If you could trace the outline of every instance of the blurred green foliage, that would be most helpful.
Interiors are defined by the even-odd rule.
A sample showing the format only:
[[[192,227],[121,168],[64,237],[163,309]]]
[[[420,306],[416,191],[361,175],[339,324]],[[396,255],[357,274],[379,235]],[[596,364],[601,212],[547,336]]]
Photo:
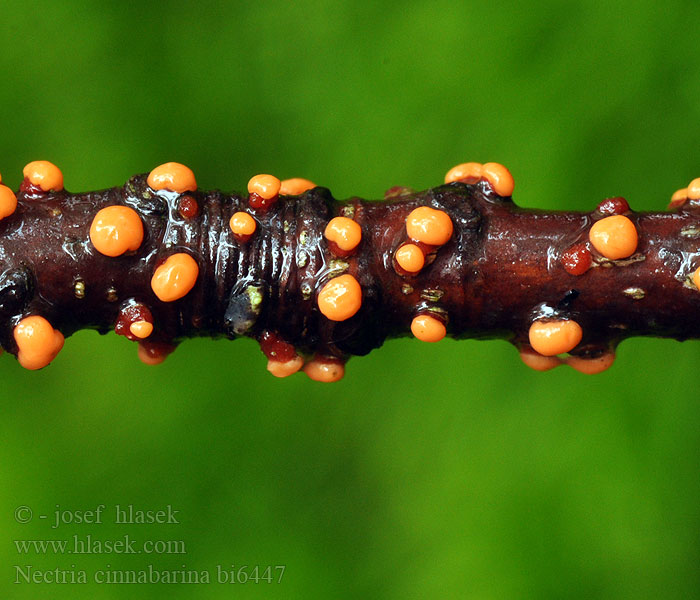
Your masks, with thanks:
[[[367,357],[350,360],[345,381],[327,387],[297,376],[281,381],[270,376],[255,342],[187,341],[161,367],[144,367],[125,339],[83,332],[72,337],[54,364],[40,372],[24,372],[9,355],[0,360],[2,414],[0,455],[1,595],[7,598],[564,598],[691,598],[700,594],[700,477],[700,411],[692,377],[700,356],[699,343],[639,339],[622,343],[616,366],[591,378],[563,368],[542,375],[526,369],[508,343],[394,340]],[[384,188],[399,184],[422,188],[438,184],[447,168],[465,160],[502,161],[516,176],[516,202],[529,207],[588,210],[604,197],[623,194],[636,210],[662,210],[672,192],[700,173],[695,140],[700,132],[700,56],[692,26],[700,17],[700,5],[693,2],[448,2],[173,2],[11,1],[3,3],[0,48],[0,169],[4,183],[17,188],[25,162],[44,158],[60,164],[70,191],[110,187],[170,159],[192,166],[201,188],[241,189],[255,172],[308,177],[329,187],[338,196],[381,197]],[[144,569],[161,569],[287,565],[282,584],[134,585],[15,584],[17,564],[40,570]],[[184,540],[186,555],[21,555],[13,539],[64,539],[91,534],[95,539]],[[112,522],[115,504],[179,509],[179,525],[120,525]],[[53,510],[92,510],[101,503],[109,509],[103,524],[51,526]],[[18,523],[13,511],[24,504],[35,512],[31,523]]]

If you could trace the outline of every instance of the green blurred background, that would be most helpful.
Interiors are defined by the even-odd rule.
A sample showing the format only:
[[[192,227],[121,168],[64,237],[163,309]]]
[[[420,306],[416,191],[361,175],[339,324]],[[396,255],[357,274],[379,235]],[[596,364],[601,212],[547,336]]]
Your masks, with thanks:
[[[564,367],[542,375],[523,367],[514,349],[503,341],[424,344],[411,339],[393,340],[367,357],[351,359],[342,383],[319,385],[301,375],[278,381],[265,371],[265,359],[253,341],[187,341],[160,367],[144,367],[125,338],[84,331],[70,338],[56,362],[41,372],[25,372],[10,355],[0,358],[0,450],[1,596],[8,598],[690,598],[700,594],[700,409],[694,383],[700,359],[699,342],[637,339],[623,343],[612,370],[590,378]],[[384,189],[399,184],[422,189],[439,183],[448,167],[467,160],[504,162],[515,175],[517,203],[529,207],[590,210],[604,197],[623,194],[637,210],[663,210],[672,192],[700,174],[700,57],[695,30],[700,14],[697,2],[404,2],[362,3],[301,0],[255,3],[149,2],[146,7],[115,2],[3,2],[0,44],[0,173],[16,190],[26,161],[48,158],[62,168],[68,190],[79,191],[121,185],[129,176],[173,159],[191,166],[201,188],[243,189],[250,176],[259,172],[308,177],[330,188],[337,197],[381,197]],[[210,585],[17,584],[16,564],[36,570],[95,570],[194,569],[212,573]],[[183,540],[185,555],[20,555],[14,540],[67,539],[90,534],[94,539]],[[287,565],[281,584],[216,584],[217,566]],[[153,510],[171,505],[180,524],[127,526],[113,523],[115,504]],[[106,504],[103,524],[51,526],[54,510],[92,510]],[[18,523],[15,508],[32,508],[32,522]]]

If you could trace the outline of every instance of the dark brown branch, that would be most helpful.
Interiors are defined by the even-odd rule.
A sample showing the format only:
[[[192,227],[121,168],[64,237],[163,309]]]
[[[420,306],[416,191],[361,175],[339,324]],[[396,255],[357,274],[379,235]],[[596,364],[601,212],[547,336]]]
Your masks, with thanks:
[[[620,339],[641,335],[683,339],[700,337],[700,294],[690,278],[700,263],[700,222],[694,201],[670,213],[634,213],[615,200],[590,213],[525,211],[494,192],[488,180],[472,184],[456,182],[418,193],[404,193],[385,202],[336,201],[327,189],[318,187],[297,196],[284,196],[265,210],[250,209],[248,196],[199,191],[181,193],[151,190],[144,176],[135,176],[122,188],[82,194],[42,191],[24,184],[15,213],[0,221],[0,341],[5,350],[17,354],[15,327],[28,315],[40,315],[65,336],[85,327],[105,333],[115,329],[135,340],[128,327],[133,322],[152,321],[155,331],[141,344],[154,358],[190,336],[251,336],[261,340],[268,356],[283,363],[297,352],[340,366],[350,355],[365,355],[389,337],[410,335],[412,318],[424,313],[445,324],[449,335],[459,338],[506,338],[528,354],[532,322],[576,321],[584,334],[570,353],[590,359],[612,352]],[[393,258],[398,247],[407,241],[406,218],[418,206],[430,206],[448,214],[455,228],[448,242],[440,247],[424,247],[427,265],[414,276],[400,269]],[[113,258],[96,251],[88,232],[97,211],[111,205],[131,206],[141,218],[146,236],[137,251]],[[613,261],[596,252],[588,240],[591,224],[610,214],[622,212],[635,224],[639,239],[636,251],[628,258]],[[150,287],[155,268],[174,253],[188,253],[200,265],[196,285],[183,299],[161,302]],[[344,321],[331,321],[318,310],[317,295],[326,282],[343,273],[352,275],[362,287],[362,306],[354,316]],[[323,237],[328,220],[344,213],[362,227],[362,241],[354,253],[347,257]],[[253,213],[259,228],[246,242],[234,236],[228,222],[236,210]]]

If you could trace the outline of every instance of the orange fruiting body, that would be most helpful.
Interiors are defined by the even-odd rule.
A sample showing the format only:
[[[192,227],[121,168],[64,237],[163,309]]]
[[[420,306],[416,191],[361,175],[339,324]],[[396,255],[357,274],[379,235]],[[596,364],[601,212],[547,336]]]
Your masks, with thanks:
[[[348,252],[353,250],[360,244],[362,237],[362,231],[360,225],[352,219],[345,217],[336,217],[330,220],[324,231],[324,236],[330,241],[334,243],[342,250]]]
[[[535,351],[544,356],[553,356],[559,354],[568,352],[577,346],[582,338],[582,330],[580,326],[576,321],[565,319],[559,320],[537,320],[532,323],[529,332],[529,340],[530,344]]]
[[[500,197],[508,197],[512,195],[514,188],[514,180],[509,170],[504,166],[498,163],[485,163],[482,168],[482,177],[486,178],[493,189]]]
[[[141,246],[144,236],[143,224],[137,212],[130,207],[115,205],[101,209],[94,217],[90,230],[90,239],[96,250],[102,254],[111,257],[116,257],[130,251],[135,251]]]
[[[441,320],[429,315],[419,315],[413,318],[411,325],[411,330],[414,336],[418,339],[425,342],[437,342],[443,339],[446,334],[446,328],[444,324]]]
[[[197,185],[193,171],[185,165],[175,162],[168,162],[157,167],[151,171],[147,179],[148,185],[155,190],[167,190],[179,193],[197,190]]]
[[[395,255],[395,259],[400,268],[409,273],[417,273],[422,269],[425,263],[425,257],[422,250],[416,244],[404,244],[397,249]]]
[[[590,242],[601,255],[612,260],[622,259],[631,256],[637,250],[638,236],[635,226],[628,217],[620,215],[614,215],[602,219],[593,224],[589,233]]]
[[[556,356],[545,356],[528,349],[524,349],[520,351],[520,357],[523,363],[534,370],[542,372],[550,370],[563,364],[560,358]]]
[[[492,188],[499,196],[506,197],[511,196],[514,188],[514,180],[509,170],[504,166],[498,163],[491,162],[483,164],[475,162],[467,162],[456,166],[449,170],[445,176],[445,183],[451,183],[459,181],[468,184],[472,184],[476,183],[482,179],[486,179]]]
[[[687,198],[690,200],[696,200],[700,199],[700,178],[696,178],[690,182],[687,188]]]
[[[141,320],[132,323],[129,328],[130,333],[136,337],[140,339],[144,339],[150,336],[154,328],[153,324],[145,320]]]
[[[453,231],[453,224],[448,214],[442,210],[438,210],[425,206],[414,209],[408,216],[406,222],[406,228],[408,236],[412,239],[426,244],[438,246],[445,244],[451,238]]]
[[[698,267],[694,272],[692,276],[692,280],[696,287],[700,290],[700,267]]]
[[[284,195],[299,195],[307,191],[316,187],[316,184],[309,180],[301,178],[291,178],[280,181],[280,187],[279,194]]]
[[[267,364],[267,370],[275,377],[281,378],[289,376],[299,371],[304,366],[304,361],[302,357],[298,355],[288,361],[282,361],[270,359]]]
[[[590,375],[597,374],[606,370],[614,363],[615,355],[613,352],[607,352],[595,358],[585,358],[577,356],[570,356],[566,358],[566,363],[579,372]]]
[[[237,212],[230,218],[230,227],[233,233],[237,236],[249,236],[253,234],[257,227],[255,219],[249,214],[245,212]]]
[[[281,186],[280,180],[275,176],[267,174],[260,174],[251,178],[248,183],[248,192],[251,194],[255,194],[265,200],[270,200],[277,196],[280,192]]]
[[[58,167],[50,162],[46,161],[34,161],[29,163],[24,167],[23,172],[24,177],[33,185],[45,192],[54,191],[59,191],[63,189],[63,177],[62,173]]]
[[[669,209],[679,208],[687,201],[688,197],[688,188],[683,188],[678,190],[672,195],[669,206]]]
[[[17,207],[17,200],[15,195],[11,189],[4,185],[0,185],[0,219],[6,218],[14,213]]]
[[[14,330],[14,338],[18,348],[17,359],[23,367],[30,370],[40,369],[48,365],[56,356],[62,348],[64,343],[64,336],[58,331],[44,318],[40,316],[30,316],[21,320]]]
[[[164,263],[157,267],[151,281],[152,290],[159,299],[164,302],[171,302],[184,297],[191,291],[195,284],[199,273],[199,268],[196,261],[187,253],[178,253],[170,256]]]
[[[352,275],[346,274],[334,278],[327,282],[319,293],[317,301],[319,309],[324,316],[333,321],[343,321],[348,319],[355,315],[361,307],[362,301],[362,291],[360,285]]]
[[[344,365],[340,362],[315,358],[304,365],[304,371],[310,379],[318,382],[329,383],[336,382],[343,378],[345,371]]]
[[[445,176],[445,183],[447,184],[459,181],[464,183],[473,184],[478,182],[482,176],[482,164],[475,162],[466,162],[458,165],[449,170]]]

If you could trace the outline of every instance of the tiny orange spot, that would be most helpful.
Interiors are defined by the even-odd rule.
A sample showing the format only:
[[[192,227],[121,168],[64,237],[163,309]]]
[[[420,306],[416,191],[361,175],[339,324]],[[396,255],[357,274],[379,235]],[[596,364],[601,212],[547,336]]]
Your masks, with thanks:
[[[445,176],[445,183],[447,184],[459,181],[464,183],[471,184],[477,183],[482,178],[482,164],[475,162],[466,162],[458,165],[449,170]]]
[[[24,177],[28,179],[30,183],[45,192],[52,191],[59,191],[63,189],[63,177],[62,173],[58,167],[50,162],[46,161],[34,161],[29,163],[24,167],[23,172]]]
[[[417,273],[422,269],[425,263],[425,257],[421,249],[416,244],[405,244],[396,249],[395,257],[397,264],[405,271],[409,273]]]
[[[152,170],[147,178],[147,182],[150,187],[155,190],[169,190],[174,192],[181,193],[188,191],[196,191],[197,185],[193,171],[185,165],[175,162],[168,162],[157,167]]]
[[[11,189],[4,185],[0,185],[0,219],[6,218],[14,213],[17,206],[17,200],[15,195]]]
[[[361,286],[353,276],[349,274],[345,274],[334,278],[327,282],[319,293],[317,301],[319,309],[324,316],[333,321],[343,321],[348,319],[355,315],[361,307],[362,301],[362,293]]]
[[[248,192],[251,194],[255,194],[266,200],[270,200],[277,196],[280,192],[281,184],[280,180],[275,176],[267,174],[260,174],[251,178],[248,183]]]
[[[582,330],[579,324],[575,321],[566,319],[560,320],[537,320],[532,323],[529,332],[529,338],[530,344],[535,351],[544,356],[552,356],[570,351],[578,345],[582,338]]]
[[[431,245],[439,246],[444,244],[451,238],[453,231],[453,224],[448,214],[441,210],[437,210],[427,206],[422,206],[413,210],[408,216],[406,222],[406,228],[408,235],[411,239]]]
[[[552,369],[564,363],[556,356],[544,356],[531,350],[524,349],[520,351],[520,358],[525,365],[537,371],[544,372]]]
[[[97,212],[93,220],[90,230],[90,239],[96,250],[102,254],[111,257],[120,256],[127,252],[136,250],[141,246],[144,236],[143,224],[137,212],[130,207],[115,205],[106,207]]]
[[[345,217],[335,217],[329,222],[324,231],[324,235],[329,241],[333,242],[342,250],[348,252],[354,250],[359,244],[362,238],[362,231],[360,225],[352,219]]]
[[[159,299],[164,302],[171,302],[179,299],[187,295],[195,285],[199,272],[199,268],[196,261],[187,253],[177,253],[168,257],[164,263],[157,267],[151,281],[152,290]]]
[[[315,358],[304,365],[304,371],[310,379],[318,382],[329,383],[336,382],[343,378],[345,371],[344,365],[340,362]]]
[[[611,352],[607,352],[595,358],[585,358],[577,356],[570,356],[566,358],[566,363],[579,372],[590,375],[597,374],[606,370],[614,363],[615,358],[615,354]]]
[[[136,321],[131,324],[129,328],[130,332],[136,337],[140,339],[144,339],[150,336],[154,328],[153,324],[147,321],[144,320],[140,321]]]
[[[255,220],[251,215],[246,212],[237,212],[230,218],[230,227],[233,233],[237,236],[250,236],[255,232],[257,225]]]
[[[419,315],[413,318],[411,325],[411,330],[414,336],[418,339],[425,342],[437,342],[443,339],[446,334],[446,327],[442,321],[429,315]]]
[[[280,181],[280,187],[279,194],[284,195],[299,195],[307,191],[316,187],[316,184],[309,180],[301,178],[291,178]]]
[[[683,188],[678,190],[672,195],[671,200],[669,205],[669,209],[672,209],[680,207],[687,201],[688,197],[688,188]]]
[[[298,355],[288,361],[268,360],[267,369],[273,376],[281,378],[289,376],[299,371],[304,366],[304,361],[302,357]]]
[[[32,316],[22,319],[14,329],[14,338],[18,348],[17,359],[25,369],[36,370],[45,367],[55,358],[64,345],[64,336],[57,330],[44,318],[40,316]]]
[[[514,180],[509,170],[504,166],[498,163],[485,163],[482,168],[482,177],[487,179],[494,191],[501,197],[508,197],[512,195],[514,188]]]
[[[687,198],[690,200],[696,200],[700,199],[700,178],[696,178],[690,182],[687,188]]]
[[[608,259],[615,260],[629,257],[636,251],[638,242],[638,233],[633,223],[628,217],[621,215],[614,215],[602,219],[593,224],[589,233],[589,238],[592,244],[599,253]]]

